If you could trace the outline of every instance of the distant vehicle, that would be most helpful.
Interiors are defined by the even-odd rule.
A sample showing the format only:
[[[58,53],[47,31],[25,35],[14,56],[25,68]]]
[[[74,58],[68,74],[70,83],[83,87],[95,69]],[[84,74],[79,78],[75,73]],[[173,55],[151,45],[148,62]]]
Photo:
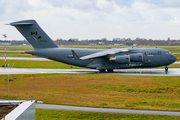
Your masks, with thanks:
[[[107,69],[107,72],[113,72],[114,69],[140,68],[149,68],[154,67],[165,66],[165,72],[169,71],[167,66],[171,64],[177,60],[177,57],[169,51],[164,49],[154,48],[134,48],[112,49],[92,49],[70,48],[61,48],[56,45],[50,38],[41,28],[37,23],[35,20],[24,20],[22,21],[14,22],[10,23],[10,25],[15,26],[20,33],[25,37],[34,48],[34,50],[30,51],[26,51],[26,53],[53,60],[64,63],[87,68],[96,69],[104,73]]]

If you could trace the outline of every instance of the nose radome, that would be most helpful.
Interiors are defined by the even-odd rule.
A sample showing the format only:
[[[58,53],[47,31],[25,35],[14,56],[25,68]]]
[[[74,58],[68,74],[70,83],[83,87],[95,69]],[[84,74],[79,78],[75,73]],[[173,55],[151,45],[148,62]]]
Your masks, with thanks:
[[[174,62],[177,60],[177,57],[174,55],[173,54]]]

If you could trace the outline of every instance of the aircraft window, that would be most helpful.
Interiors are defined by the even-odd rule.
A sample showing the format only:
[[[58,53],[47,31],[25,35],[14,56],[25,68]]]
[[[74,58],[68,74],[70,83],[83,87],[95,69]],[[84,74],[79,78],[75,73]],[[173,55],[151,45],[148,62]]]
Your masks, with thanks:
[[[170,52],[166,52],[167,55],[171,53]]]

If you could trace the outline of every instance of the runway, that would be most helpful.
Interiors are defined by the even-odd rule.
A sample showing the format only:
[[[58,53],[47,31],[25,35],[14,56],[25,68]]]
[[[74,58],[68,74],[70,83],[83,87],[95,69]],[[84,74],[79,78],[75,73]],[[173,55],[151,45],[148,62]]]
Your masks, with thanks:
[[[98,108],[88,107],[72,106],[61,105],[49,104],[45,104],[41,101],[37,101],[36,105],[35,106],[36,109],[46,109],[63,110],[71,110],[80,111],[97,112],[101,112],[118,113],[135,114],[144,114],[161,115],[167,115],[176,116],[180,116],[180,112],[164,111],[159,111],[143,110],[135,110],[125,109],[121,109],[105,108]],[[26,100],[8,100],[0,99],[0,105],[16,105],[23,102],[24,101]]]
[[[47,69],[31,68],[6,68],[0,67],[0,75],[11,74],[35,74],[52,73],[59,73],[76,74],[104,74],[121,75],[132,75],[149,76],[180,76],[180,68],[169,68],[168,73],[166,74],[164,69],[124,69],[116,70],[115,68],[114,72],[110,73],[106,72],[102,72],[102,73],[97,70],[89,69]]]
[[[43,109],[49,109],[64,110],[71,110],[82,111],[97,112],[103,112],[118,113],[137,114],[146,114],[161,115],[167,115],[176,116],[180,116],[180,112],[176,112],[162,111],[157,111],[141,110],[136,110],[120,109],[116,109],[104,108],[100,108],[84,107],[69,106],[61,105],[45,104],[36,104],[36,108]]]

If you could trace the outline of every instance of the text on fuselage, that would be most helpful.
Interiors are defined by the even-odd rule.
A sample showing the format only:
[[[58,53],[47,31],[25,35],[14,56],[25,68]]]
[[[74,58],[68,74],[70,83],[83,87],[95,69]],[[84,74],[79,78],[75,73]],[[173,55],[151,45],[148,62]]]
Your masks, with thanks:
[[[144,51],[144,55],[148,56],[161,55],[162,52],[160,51],[154,52],[150,52],[146,51],[145,53]]]

